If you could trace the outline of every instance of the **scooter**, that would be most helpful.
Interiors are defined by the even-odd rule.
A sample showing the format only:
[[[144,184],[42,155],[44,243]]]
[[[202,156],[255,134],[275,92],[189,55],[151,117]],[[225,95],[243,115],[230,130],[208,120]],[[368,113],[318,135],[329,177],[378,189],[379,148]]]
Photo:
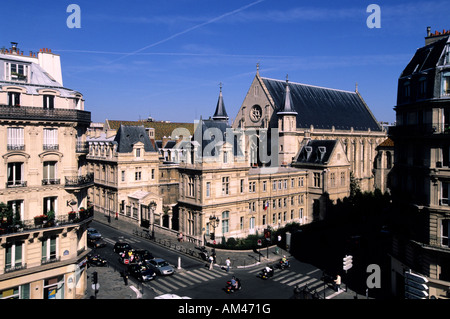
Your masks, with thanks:
[[[273,277],[274,273],[274,271],[273,267],[269,267],[270,269],[269,271],[265,268],[261,270],[262,271],[258,274],[258,278],[259,277],[266,280],[267,279],[271,277]]]
[[[230,280],[226,282],[225,291],[228,293],[232,293],[238,290],[241,290],[242,288],[241,282],[240,279],[236,278],[235,279],[237,283],[237,288],[232,285],[231,280]]]
[[[88,261],[87,259],[88,266],[98,266],[102,267],[107,266],[107,260],[106,260],[98,255],[96,255],[88,254]]]
[[[285,261],[287,262],[283,262],[283,261],[281,258],[278,265],[278,268],[282,270],[285,269],[290,268],[290,264],[288,260]]]

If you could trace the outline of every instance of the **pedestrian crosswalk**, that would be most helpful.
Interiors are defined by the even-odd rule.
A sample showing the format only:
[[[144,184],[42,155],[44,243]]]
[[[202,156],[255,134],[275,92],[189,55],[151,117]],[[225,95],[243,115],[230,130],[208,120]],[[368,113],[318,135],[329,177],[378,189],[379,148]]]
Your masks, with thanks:
[[[313,291],[317,292],[321,296],[325,295],[327,299],[330,297],[334,297],[334,290],[323,284],[325,283],[320,279],[320,275],[318,273],[321,269],[316,269],[304,274],[302,273],[297,273],[289,270],[275,271],[273,276],[269,280],[294,288],[297,287],[301,288],[306,286]],[[261,272],[261,268],[255,268],[249,271],[249,272],[256,275]]]
[[[210,270],[206,268],[199,268],[194,270],[184,271],[178,271],[174,274],[170,276],[159,277],[155,280],[148,282],[144,283],[145,286],[153,290],[158,295],[170,293],[178,289],[185,288],[196,284],[200,281],[202,282],[211,280],[221,278],[228,275],[226,272],[219,270],[214,269]]]

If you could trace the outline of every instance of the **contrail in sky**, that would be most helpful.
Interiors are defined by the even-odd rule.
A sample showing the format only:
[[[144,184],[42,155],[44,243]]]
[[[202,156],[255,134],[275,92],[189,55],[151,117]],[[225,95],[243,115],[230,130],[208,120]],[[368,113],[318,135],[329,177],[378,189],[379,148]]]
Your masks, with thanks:
[[[222,19],[226,17],[240,12],[246,9],[264,1],[265,0],[258,0],[242,7],[226,13],[214,18],[202,23],[189,28],[185,30],[172,35],[164,39],[151,44],[144,47],[133,52],[128,53],[121,57],[111,61],[108,64],[116,62],[125,58],[136,54],[149,48],[151,48],[171,40],[179,36],[187,33],[204,26],[213,23]]]

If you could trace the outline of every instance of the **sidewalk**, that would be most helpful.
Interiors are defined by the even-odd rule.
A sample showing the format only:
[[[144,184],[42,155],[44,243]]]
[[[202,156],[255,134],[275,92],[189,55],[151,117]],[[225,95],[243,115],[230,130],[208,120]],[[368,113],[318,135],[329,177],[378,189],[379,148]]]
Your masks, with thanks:
[[[145,299],[152,298],[153,294],[148,289],[132,280],[128,278],[128,285],[125,285],[125,281],[120,272],[110,267],[90,267],[88,270],[88,292],[84,299],[93,298],[95,292],[91,289],[92,277],[92,273],[97,270],[100,286],[99,292],[97,294],[97,299]],[[216,260],[215,267],[226,267],[226,259],[230,257],[231,263],[231,269],[236,268],[243,269],[276,262],[284,255],[289,258],[292,257],[289,252],[274,245],[267,248],[263,247],[257,251],[249,250],[244,251],[216,249]],[[152,242],[160,245],[172,250],[189,255],[189,251],[199,252],[194,243],[185,241],[179,243],[177,238],[164,233],[155,228],[155,240],[151,240]],[[121,220],[117,220],[112,217],[110,221],[101,214],[93,216],[95,221],[104,224],[128,234],[134,236],[133,231],[141,228]],[[342,290],[331,295],[332,299],[356,299],[366,299],[366,296],[359,295],[348,289]],[[208,247],[206,247],[209,253],[212,250]],[[327,299],[331,299],[329,295]]]

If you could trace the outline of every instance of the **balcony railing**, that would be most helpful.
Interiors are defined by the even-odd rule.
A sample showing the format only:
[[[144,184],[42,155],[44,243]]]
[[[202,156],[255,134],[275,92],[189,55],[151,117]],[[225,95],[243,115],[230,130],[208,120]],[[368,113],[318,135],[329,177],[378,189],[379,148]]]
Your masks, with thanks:
[[[73,109],[64,109],[56,108],[52,109],[46,108],[23,106],[18,107],[16,106],[11,106],[0,104],[0,119],[9,119],[32,120],[46,120],[59,121],[82,122],[87,124],[91,122],[91,112]]]
[[[88,186],[94,182],[94,173],[90,173],[85,175],[79,176],[75,176],[65,177],[65,186],[68,187],[83,187]]]
[[[24,187],[27,187],[27,181],[22,181],[19,180],[15,181],[8,181],[6,184],[6,188]]]
[[[45,185],[59,185],[60,183],[60,179],[43,179],[42,182],[43,187]]]
[[[59,144],[43,144],[43,150],[59,150]]]
[[[389,128],[389,134],[398,135],[396,134],[405,135],[412,135],[435,134],[450,134],[450,124],[446,123],[428,123],[424,124],[420,124],[402,125],[397,125]]]
[[[23,144],[14,144],[16,145],[11,144],[7,144],[7,151],[13,151],[17,150],[24,151],[25,149],[25,145]]]
[[[0,236],[28,231],[31,231],[44,228],[58,227],[62,227],[69,224],[73,224],[82,223],[92,219],[94,213],[93,209],[88,209],[83,211],[71,214],[65,213],[65,214],[56,216],[54,220],[46,220],[38,221],[34,219],[13,222],[5,224],[5,223],[0,224]]]

